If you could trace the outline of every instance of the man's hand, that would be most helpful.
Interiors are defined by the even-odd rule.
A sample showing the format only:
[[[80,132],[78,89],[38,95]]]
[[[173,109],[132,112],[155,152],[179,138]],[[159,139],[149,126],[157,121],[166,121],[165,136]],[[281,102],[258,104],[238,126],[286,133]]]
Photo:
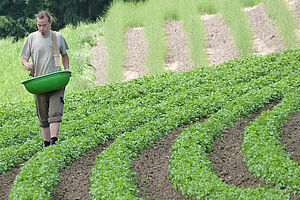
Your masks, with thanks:
[[[65,67],[65,71],[70,71],[71,72],[70,75],[71,78],[72,74],[72,73],[69,68],[70,67]]]
[[[23,57],[22,63],[26,70],[30,71],[30,74],[29,75],[33,77],[34,77],[34,71],[33,64],[28,61],[28,59],[24,58]]]
[[[32,71],[33,67],[33,64],[28,62],[24,62],[23,64],[26,70],[31,71]]]

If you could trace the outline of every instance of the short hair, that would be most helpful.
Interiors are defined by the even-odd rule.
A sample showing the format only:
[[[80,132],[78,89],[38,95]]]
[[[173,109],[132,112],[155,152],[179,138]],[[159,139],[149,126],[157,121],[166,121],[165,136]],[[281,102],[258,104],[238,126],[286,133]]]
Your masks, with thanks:
[[[38,18],[41,19],[45,19],[43,18],[47,17],[49,22],[51,22],[51,17],[49,13],[45,11],[40,11],[37,16],[36,19]]]

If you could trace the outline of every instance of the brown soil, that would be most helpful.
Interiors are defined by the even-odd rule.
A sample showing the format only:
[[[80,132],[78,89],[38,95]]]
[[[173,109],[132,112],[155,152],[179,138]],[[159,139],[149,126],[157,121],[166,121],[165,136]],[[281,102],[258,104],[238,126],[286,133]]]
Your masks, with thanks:
[[[168,173],[169,151],[174,139],[181,129],[176,129],[162,139],[156,142],[154,146],[142,152],[140,157],[135,160],[133,167],[140,175],[137,179],[137,183],[141,190],[141,195],[150,199],[160,198],[161,199],[186,199],[179,191],[175,190],[171,187]],[[89,177],[95,157],[104,149],[101,145],[77,159],[60,173],[61,181],[56,187],[53,199],[89,199]],[[220,15],[213,15],[209,16],[200,16],[205,25],[208,56],[212,65],[221,63],[239,56],[234,46],[230,35],[230,31],[224,24]],[[239,121],[230,129],[224,130],[224,134],[232,148],[227,148],[229,145],[220,143],[220,145],[224,145],[223,153],[228,154],[227,150],[235,155],[227,166],[214,165],[214,169],[219,169],[220,175],[228,178],[227,182],[231,182],[239,186],[243,185],[248,186],[257,184],[257,180],[255,180],[243,166],[241,159],[239,150],[241,130],[254,116]],[[264,54],[279,50],[283,48],[276,29],[272,23],[267,19],[262,5],[251,8],[247,8],[245,12],[249,18],[254,34],[256,53]],[[166,21],[165,25],[166,37],[168,44],[168,50],[166,60],[166,69],[175,70],[190,70],[193,66],[189,58],[190,53],[187,47],[187,39],[183,30],[181,22],[175,21]],[[146,54],[142,28],[134,28],[132,29],[127,29],[125,35],[128,52],[127,62],[124,67],[124,80],[129,80],[147,74],[144,65],[144,53]],[[287,151],[291,152],[291,157],[299,162],[300,141],[299,138],[299,124],[300,112],[297,112],[285,125],[282,138],[282,142],[287,145]],[[91,50],[94,56],[91,63],[96,69],[96,85],[103,85],[107,83],[108,54],[103,38],[99,38],[98,45]],[[16,168],[4,174],[0,174],[0,199],[6,200],[13,181],[20,170]],[[288,4],[295,15],[300,28],[300,0],[287,0]],[[229,175],[236,165],[240,168],[236,174]],[[291,199],[299,199],[298,195]],[[223,147],[215,147],[216,150]]]
[[[95,75],[96,77],[95,84],[98,85],[105,85],[107,82],[107,72],[109,64],[109,57],[107,49],[104,42],[104,37],[99,37],[98,40],[98,45],[92,48],[91,51],[93,55],[92,59],[91,60],[91,65],[96,66],[96,71]]]
[[[16,176],[18,175],[19,171],[19,167],[17,167],[9,171],[4,174],[0,174],[0,200],[7,200],[8,198],[9,192],[11,188]]]
[[[300,121],[300,111],[291,116],[291,119],[285,122],[281,138],[281,143],[285,145],[286,147],[287,152],[289,152],[291,156],[292,159],[298,162],[299,166],[300,164],[300,125],[299,127]],[[300,200],[300,195],[292,195],[291,198],[291,200]]]
[[[257,6],[246,8],[245,11],[248,17],[251,27],[253,31],[254,43],[255,49],[257,54],[261,54],[262,55],[279,51],[284,49],[283,43],[280,39],[279,33],[277,29],[271,21],[266,14],[264,10],[264,6],[262,3]]]
[[[124,66],[123,79],[125,81],[126,81],[147,75],[145,62],[147,54],[147,45],[144,39],[144,32],[143,28],[127,28],[125,32],[125,41],[127,49],[127,60]]]
[[[169,178],[168,168],[170,155],[170,151],[174,140],[184,127],[176,129],[158,141],[156,141],[154,145],[148,149],[143,151],[138,158],[133,161],[133,165],[132,170],[136,172],[138,175],[136,179],[136,184],[139,188],[140,192],[138,197],[144,197],[150,200],[162,199],[183,200],[188,199],[179,191],[173,188],[171,182]]]
[[[213,166],[214,172],[228,184],[233,184],[239,187],[243,187],[247,188],[251,186],[256,186],[260,185],[264,186],[266,183],[259,181],[259,179],[252,176],[248,169],[247,165],[243,161],[243,156],[241,152],[241,146],[243,139],[243,133],[245,128],[249,123],[251,121],[261,114],[261,112],[270,109],[275,106],[279,102],[269,104],[262,109],[261,109],[250,116],[238,121],[231,127],[223,130],[222,136],[215,138],[212,147],[212,153],[208,156]]]
[[[106,148],[114,141],[110,140],[104,144],[97,147],[89,151],[83,156],[80,157],[75,160],[69,165],[64,168],[60,173],[60,182],[56,185],[55,189],[55,193],[53,195],[52,200],[79,200],[90,199],[89,189],[91,170],[94,164],[96,157]]]
[[[187,36],[184,31],[183,27],[183,23],[180,21],[167,20],[169,21],[165,21],[164,28],[166,36],[167,46],[168,47],[167,52],[168,52],[165,60],[166,66],[166,70],[173,70],[180,71],[189,70],[193,68],[193,64],[191,60],[190,59],[190,51],[189,49],[187,40],[188,40]]]
[[[204,25],[205,35],[206,39],[207,47],[206,51],[211,65],[217,65],[229,60],[239,57],[238,53],[235,47],[234,42],[231,35],[231,32],[228,26],[224,23],[220,14],[216,14],[218,15],[205,15],[201,16],[201,20],[203,21]]]

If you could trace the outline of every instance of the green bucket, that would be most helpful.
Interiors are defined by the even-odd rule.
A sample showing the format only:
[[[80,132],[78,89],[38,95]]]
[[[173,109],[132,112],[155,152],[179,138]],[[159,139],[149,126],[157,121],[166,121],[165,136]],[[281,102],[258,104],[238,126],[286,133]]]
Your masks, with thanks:
[[[22,83],[25,87],[27,91],[33,94],[40,94],[64,88],[68,83],[69,81],[71,72],[69,71],[58,71],[56,72],[55,72],[40,76],[31,78],[22,82]]]

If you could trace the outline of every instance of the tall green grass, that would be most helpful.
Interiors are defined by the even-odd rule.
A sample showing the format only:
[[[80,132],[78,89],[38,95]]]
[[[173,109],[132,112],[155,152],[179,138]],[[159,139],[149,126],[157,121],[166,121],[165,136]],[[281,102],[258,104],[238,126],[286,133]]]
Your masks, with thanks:
[[[0,103],[9,101],[12,102],[16,102],[24,100],[29,100],[31,96],[25,90],[21,84],[21,82],[29,77],[29,72],[25,70],[21,63],[20,53],[23,45],[23,41],[13,42],[13,40],[8,38],[9,39],[4,39],[0,40],[0,61],[1,65],[0,70]]]
[[[128,13],[129,6],[120,1],[113,4],[113,6],[109,9],[104,26],[104,37],[105,45],[107,46],[107,50],[109,55],[109,67],[107,77],[109,82],[117,82],[122,80],[123,74],[123,70],[122,66],[126,58],[126,48],[124,42],[124,33],[126,21],[126,16]]]
[[[164,1],[160,0],[153,0],[143,5],[143,16],[145,27],[145,37],[147,42],[148,50],[148,54],[146,60],[147,69],[149,74],[161,73],[165,71],[164,67],[165,63],[165,58],[167,54],[166,35],[165,37],[164,26],[165,15],[164,8]]]
[[[230,27],[234,42],[237,49],[241,57],[252,54],[254,52],[253,43],[253,38],[249,23],[247,18],[245,14],[242,9],[242,5],[239,0],[216,0],[215,2],[217,5],[221,13],[226,24]]]
[[[70,68],[73,73],[68,86],[67,87],[67,92],[72,91],[84,90],[85,89],[93,86],[93,80],[95,79],[94,70],[89,64],[90,62],[91,54],[89,50],[91,46],[96,45],[96,37],[102,33],[102,23],[100,22],[90,24],[80,24],[78,27],[68,26],[60,31],[64,36],[68,44],[70,49],[68,52],[70,59]],[[0,61],[1,65],[0,70],[0,103],[9,102],[29,101],[33,99],[32,95],[26,91],[21,82],[29,78],[29,72],[22,66],[20,53],[26,38],[17,42],[13,42],[13,40],[8,38],[0,40],[0,55],[1,53]]]
[[[284,0],[261,0],[264,4],[265,9],[267,13],[270,18],[279,29],[280,35],[283,42],[285,46],[285,48],[290,49],[299,47],[300,43],[296,33],[297,27],[297,23],[294,16],[293,16],[286,3]]]
[[[297,26],[294,18],[283,0],[191,0],[187,1],[183,0],[150,0],[138,3],[120,1],[115,0],[106,14],[104,24],[100,20],[96,23],[88,24],[83,23],[76,27],[68,26],[61,31],[65,37],[70,47],[69,53],[71,70],[74,72],[66,91],[73,91],[82,90],[94,86],[93,81],[95,77],[94,73],[95,69],[90,64],[91,55],[90,48],[96,44],[96,37],[103,34],[110,58],[109,62],[108,77],[107,82],[117,82],[122,80],[123,76],[123,67],[126,57],[126,48],[124,42],[124,32],[127,27],[144,27],[144,32],[148,49],[146,64],[148,74],[154,74],[164,72],[165,61],[165,57],[167,53],[166,38],[163,25],[165,20],[182,20],[184,25],[184,30],[188,37],[188,42],[191,54],[191,59],[195,66],[202,65],[207,65],[208,61],[205,52],[205,41],[202,22],[199,18],[199,14],[210,14],[221,13],[225,22],[230,28],[237,48],[241,57],[253,53],[253,40],[251,31],[245,14],[242,10],[243,7],[256,5],[261,2],[264,3],[266,11],[277,27],[279,27],[281,37],[287,49],[291,48],[295,48],[299,46],[299,41],[295,33]],[[32,100],[32,96],[25,90],[20,83],[28,77],[28,72],[22,67],[20,53],[24,40],[18,42],[14,42],[10,39],[0,40],[1,65],[0,72],[0,102],[11,102]]]
[[[209,63],[206,52],[205,51],[206,46],[205,39],[205,35],[202,21],[200,20],[199,11],[197,10],[199,3],[198,1],[191,1],[187,2],[179,0],[178,3],[179,11],[180,15],[180,19],[183,20],[184,25],[184,29],[187,34],[188,38],[188,42],[191,53],[191,59],[195,66],[205,66],[209,64]]]

